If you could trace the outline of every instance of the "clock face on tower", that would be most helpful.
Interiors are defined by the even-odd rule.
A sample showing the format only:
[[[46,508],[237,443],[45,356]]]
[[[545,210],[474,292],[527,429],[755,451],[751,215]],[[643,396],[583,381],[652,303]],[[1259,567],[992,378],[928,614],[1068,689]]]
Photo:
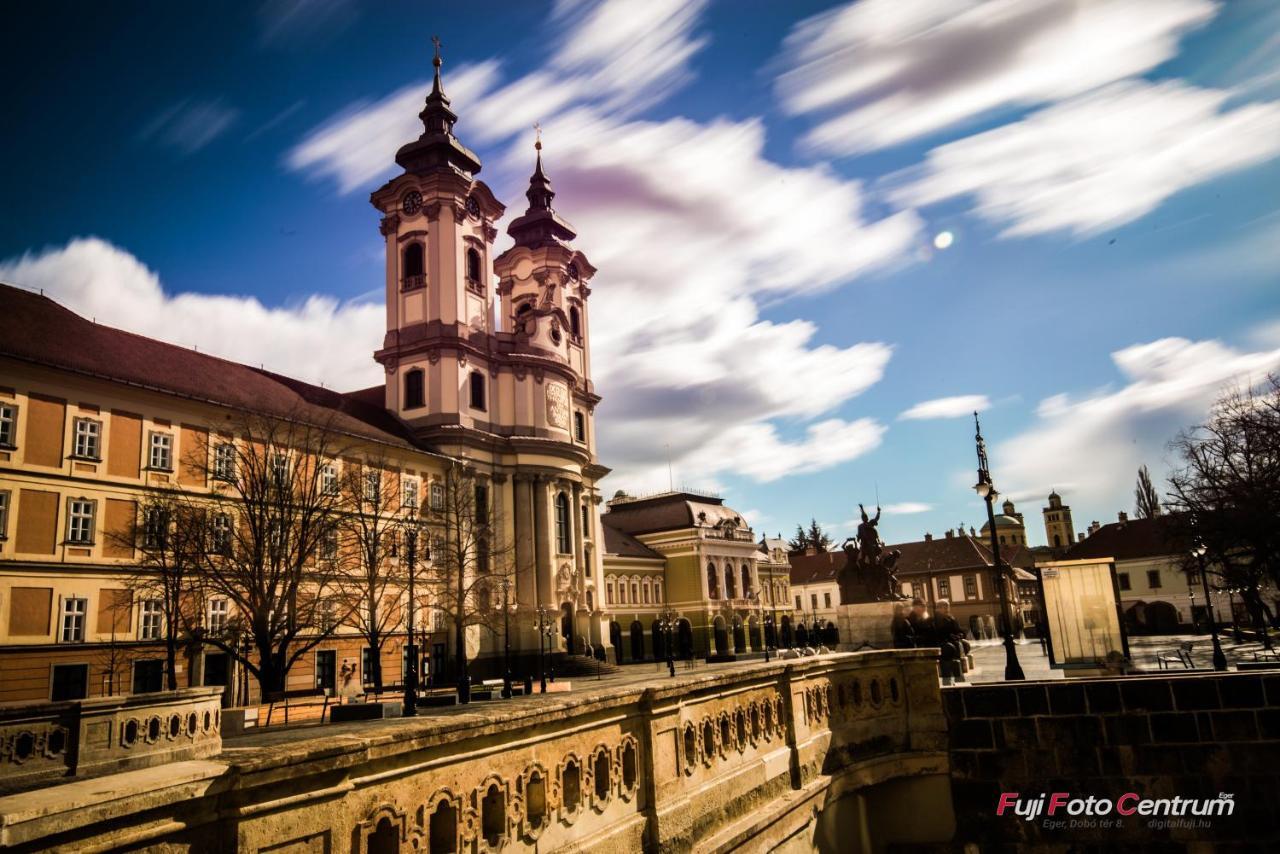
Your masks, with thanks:
[[[423,201],[421,193],[415,190],[407,194],[404,198],[402,205],[403,212],[409,216],[414,216],[421,210]]]
[[[466,210],[470,215],[478,217],[480,214],[480,207],[478,201],[474,196],[469,196],[466,202]]]

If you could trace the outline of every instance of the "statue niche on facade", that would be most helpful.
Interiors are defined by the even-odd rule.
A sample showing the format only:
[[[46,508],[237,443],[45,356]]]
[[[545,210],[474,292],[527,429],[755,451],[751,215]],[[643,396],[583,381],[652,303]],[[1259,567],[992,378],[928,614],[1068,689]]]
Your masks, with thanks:
[[[862,521],[859,525],[855,537],[847,539],[842,547],[846,557],[845,564],[837,575],[842,605],[876,601],[897,601],[907,598],[900,593],[900,585],[895,574],[895,566],[901,554],[899,550],[886,551],[878,533],[878,524],[882,509],[877,506],[875,516],[870,518],[863,505],[859,504]]]

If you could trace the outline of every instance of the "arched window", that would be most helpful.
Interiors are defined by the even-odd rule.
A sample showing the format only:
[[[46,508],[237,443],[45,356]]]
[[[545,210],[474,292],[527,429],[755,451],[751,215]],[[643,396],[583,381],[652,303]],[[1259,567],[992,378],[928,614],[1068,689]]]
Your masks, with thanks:
[[[737,598],[737,592],[733,569],[731,565],[726,565],[725,570],[725,588],[726,598],[731,599]]]
[[[406,290],[422,287],[425,283],[424,268],[424,253],[423,244],[416,242],[412,242],[405,247],[402,253],[402,287]]]
[[[744,563],[741,568],[742,588],[744,597],[750,597],[752,593],[752,585],[749,565]]]
[[[626,578],[625,576],[619,579],[618,588],[618,604],[626,604],[628,587]]]
[[[572,337],[576,339],[581,337],[581,326],[580,313],[577,307],[570,307],[569,316],[569,324]]]
[[[611,579],[606,582],[606,604],[610,605],[614,604],[614,585]]]
[[[643,582],[642,586],[643,604],[650,604],[651,600],[651,587],[649,579],[645,578]]]
[[[663,598],[662,583],[660,580],[654,580],[654,599],[657,604],[663,604],[664,600]]]
[[[410,369],[405,375],[404,384],[404,409],[411,409],[420,408],[425,405],[424,396],[424,372],[420,369]]]
[[[469,282],[477,284],[481,282],[481,261],[480,254],[474,247],[469,247],[466,252],[466,275]]]
[[[572,552],[569,503],[568,499],[564,492],[559,492],[555,500],[556,516],[556,527],[557,549],[560,554],[568,554]]]
[[[708,598],[712,600],[719,600],[719,587],[718,574],[714,564],[710,563],[707,566]]]
[[[631,583],[631,600],[632,604],[640,604],[640,589],[638,581],[633,580]]]

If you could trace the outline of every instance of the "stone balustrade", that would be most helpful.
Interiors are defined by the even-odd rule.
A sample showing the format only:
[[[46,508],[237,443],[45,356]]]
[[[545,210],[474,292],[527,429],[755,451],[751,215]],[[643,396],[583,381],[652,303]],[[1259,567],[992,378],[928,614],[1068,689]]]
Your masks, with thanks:
[[[950,804],[946,733],[935,662],[917,650],[824,655],[795,661],[729,666],[644,683],[594,687],[582,682],[573,691],[453,708],[420,719],[341,724],[232,738],[215,761],[175,763],[161,780],[148,772],[118,775],[121,789],[93,814],[96,825],[74,808],[91,797],[74,783],[42,791],[39,809],[0,797],[0,845],[35,848],[55,830],[69,844],[106,848],[126,842],[175,850],[409,852],[485,852],[503,850],[727,850],[750,840],[763,846],[843,846],[834,834],[854,831],[869,841],[941,841],[955,829]]]
[[[221,751],[219,711],[221,688],[191,688],[170,692],[108,697],[62,702],[0,704],[0,790],[9,791],[47,783],[64,777],[87,776],[215,755]]]

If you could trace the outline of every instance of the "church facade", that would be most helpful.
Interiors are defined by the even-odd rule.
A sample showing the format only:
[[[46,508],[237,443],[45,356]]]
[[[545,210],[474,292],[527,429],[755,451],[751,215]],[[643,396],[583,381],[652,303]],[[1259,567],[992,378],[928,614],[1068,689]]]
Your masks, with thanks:
[[[514,245],[495,256],[496,227],[506,208],[477,176],[482,163],[454,134],[455,115],[444,91],[437,54],[434,86],[421,113],[423,132],[395,155],[404,172],[371,194],[385,244],[386,334],[373,356],[385,371],[384,384],[346,394],[96,324],[42,295],[0,285],[0,701],[74,698],[161,689],[160,625],[152,602],[127,579],[137,573],[138,553],[120,538],[154,492],[180,488],[201,496],[216,493],[211,456],[229,421],[242,413],[331,424],[350,443],[340,466],[382,466],[408,509],[433,508],[450,465],[463,465],[473,474],[494,543],[509,543],[506,620],[466,629],[476,675],[495,676],[506,647],[524,672],[541,652],[557,658],[611,647],[604,579],[605,550],[599,481],[608,472],[596,456],[595,409],[600,400],[591,382],[589,297],[595,268],[574,244],[575,231],[556,211],[539,144],[524,213],[507,228]],[[349,691],[367,677],[371,655],[358,632],[340,626],[293,665],[285,687]],[[179,660],[178,685],[225,684],[231,701],[238,667],[217,649],[187,643]],[[452,653],[449,625],[427,600],[418,600],[418,641],[428,670],[439,671]],[[236,621],[235,604],[213,597],[200,600],[191,619],[204,633],[217,632]],[[407,635],[391,630],[379,657],[385,683],[401,679]],[[398,552],[389,568],[402,578],[405,552]],[[393,608],[403,607],[404,590],[392,590]]]

